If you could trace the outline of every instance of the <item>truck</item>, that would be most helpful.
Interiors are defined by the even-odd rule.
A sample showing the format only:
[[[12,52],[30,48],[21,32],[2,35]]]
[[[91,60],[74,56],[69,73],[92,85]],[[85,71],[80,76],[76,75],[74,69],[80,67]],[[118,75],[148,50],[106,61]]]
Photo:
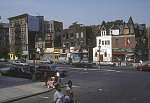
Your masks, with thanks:
[[[61,53],[59,58],[54,62],[57,64],[69,64],[69,60],[66,53]]]

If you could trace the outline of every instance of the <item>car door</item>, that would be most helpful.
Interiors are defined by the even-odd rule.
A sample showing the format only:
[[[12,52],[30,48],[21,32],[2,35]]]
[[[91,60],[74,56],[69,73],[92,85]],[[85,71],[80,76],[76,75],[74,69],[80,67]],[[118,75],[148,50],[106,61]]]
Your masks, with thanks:
[[[147,63],[143,68],[143,70],[150,70],[150,63]]]

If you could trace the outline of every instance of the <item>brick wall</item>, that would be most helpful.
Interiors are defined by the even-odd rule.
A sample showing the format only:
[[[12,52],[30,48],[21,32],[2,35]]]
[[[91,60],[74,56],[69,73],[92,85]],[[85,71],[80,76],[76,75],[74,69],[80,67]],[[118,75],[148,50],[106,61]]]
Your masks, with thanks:
[[[112,39],[112,48],[125,48],[125,35],[121,36],[113,36]],[[127,40],[130,39],[130,43],[129,44],[126,44],[126,49],[127,48],[135,48],[135,35],[126,35],[126,43],[127,43]],[[116,39],[118,39],[118,45],[116,45]]]

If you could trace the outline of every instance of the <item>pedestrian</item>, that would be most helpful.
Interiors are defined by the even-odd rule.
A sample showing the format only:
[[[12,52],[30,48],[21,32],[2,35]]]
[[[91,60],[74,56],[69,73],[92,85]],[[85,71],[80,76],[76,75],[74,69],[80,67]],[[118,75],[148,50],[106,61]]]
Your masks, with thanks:
[[[74,95],[72,89],[72,81],[70,80],[68,81],[68,85],[66,89],[65,103],[71,103],[78,102],[76,101],[78,100],[74,99]],[[70,102],[68,101],[70,98]]]
[[[63,103],[64,94],[61,92],[61,89],[60,84],[56,84],[55,86],[56,92],[54,94],[54,103]]]
[[[44,76],[45,86],[47,86],[48,77],[47,72],[44,72]]]
[[[57,83],[61,85],[62,85],[63,89],[64,87],[64,85],[61,81],[60,73],[58,72],[56,73],[57,79]]]
[[[118,66],[121,66],[121,63],[122,61],[120,56],[118,59]]]

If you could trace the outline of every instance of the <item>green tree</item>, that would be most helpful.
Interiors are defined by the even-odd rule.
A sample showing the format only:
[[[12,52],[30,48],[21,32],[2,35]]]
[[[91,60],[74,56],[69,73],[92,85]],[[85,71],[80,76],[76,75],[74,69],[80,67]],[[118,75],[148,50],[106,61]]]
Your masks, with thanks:
[[[8,58],[9,49],[9,45],[1,45],[0,48],[0,58]]]
[[[83,50],[88,50],[88,47],[85,43],[85,42],[78,40],[75,42],[75,50],[78,50],[79,52],[79,56],[82,60],[83,56]]]
[[[8,37],[9,28],[5,27],[1,24],[0,25],[0,58],[8,58],[9,48],[10,47],[9,44],[9,35]]]

